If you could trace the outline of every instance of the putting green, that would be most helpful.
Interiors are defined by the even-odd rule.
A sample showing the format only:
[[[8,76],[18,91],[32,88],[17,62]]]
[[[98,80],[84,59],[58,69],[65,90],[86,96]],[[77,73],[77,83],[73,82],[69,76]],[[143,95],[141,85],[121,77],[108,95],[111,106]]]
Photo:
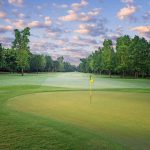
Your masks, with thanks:
[[[94,91],[93,94],[92,101],[90,104],[89,92],[85,91],[79,92],[50,92],[31,94],[19,96],[9,100],[7,105],[12,108],[18,111],[24,112],[59,121],[64,122],[67,124],[71,124],[82,128],[87,129],[87,132],[94,132],[108,138],[113,139],[116,143],[120,143],[134,149],[148,149],[150,146],[150,111],[149,112],[150,105],[149,101],[150,93],[136,93],[118,92],[114,92]]]

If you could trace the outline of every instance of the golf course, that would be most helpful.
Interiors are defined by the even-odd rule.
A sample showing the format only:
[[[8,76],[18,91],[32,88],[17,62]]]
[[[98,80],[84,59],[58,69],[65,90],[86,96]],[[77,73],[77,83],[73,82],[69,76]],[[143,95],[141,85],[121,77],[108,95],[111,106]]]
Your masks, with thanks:
[[[71,72],[73,73],[51,73],[29,74],[25,74],[23,77],[18,74],[0,74],[0,149],[28,149],[39,150],[44,149],[61,150],[59,149],[68,150],[150,150],[150,95],[150,79],[143,79],[121,78],[116,76],[110,77],[102,75],[92,75],[94,79],[94,83],[92,87],[92,96],[90,101],[89,80],[89,74],[87,73]]]
[[[113,2],[109,0],[0,0],[0,150],[150,150],[150,7],[150,1],[146,0],[114,0]]]

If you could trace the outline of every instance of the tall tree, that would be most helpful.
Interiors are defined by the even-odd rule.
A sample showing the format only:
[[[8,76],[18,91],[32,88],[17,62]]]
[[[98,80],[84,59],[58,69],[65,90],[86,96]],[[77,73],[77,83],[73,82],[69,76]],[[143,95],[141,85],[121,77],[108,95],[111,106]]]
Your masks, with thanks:
[[[103,69],[102,56],[102,51],[100,47],[98,50],[97,49],[93,55],[93,69],[94,73],[100,73],[100,75]]]
[[[111,40],[104,40],[103,44],[102,53],[102,60],[104,68],[104,70],[109,72],[109,76],[111,77],[112,70],[114,69],[115,62],[114,61],[115,55],[113,47],[112,48],[113,45]]]
[[[138,37],[140,36],[135,36],[132,40],[130,46],[130,51],[129,55],[130,59],[130,66],[132,67],[131,69],[134,73],[135,74],[135,78],[138,78],[139,74],[142,74],[143,77],[145,73],[148,69],[149,71],[150,64],[149,66],[150,62],[150,44],[143,38]]]
[[[5,64],[5,54],[4,47],[3,49],[1,42],[0,44],[0,69],[4,68]]]
[[[16,50],[17,53],[16,60],[18,68],[21,69],[21,73],[23,77],[24,73],[24,69],[28,67],[29,67],[29,61],[30,53],[28,44],[29,44],[30,28],[26,27],[24,30],[20,31],[17,29],[14,30],[15,34],[15,41],[14,39],[12,48],[15,50]]]
[[[122,36],[117,39],[116,48],[116,55],[117,61],[116,59],[117,63],[117,70],[120,72],[122,72],[123,78],[125,74],[126,73],[124,72],[129,70],[129,49],[131,41],[129,36],[127,35],[124,36]]]

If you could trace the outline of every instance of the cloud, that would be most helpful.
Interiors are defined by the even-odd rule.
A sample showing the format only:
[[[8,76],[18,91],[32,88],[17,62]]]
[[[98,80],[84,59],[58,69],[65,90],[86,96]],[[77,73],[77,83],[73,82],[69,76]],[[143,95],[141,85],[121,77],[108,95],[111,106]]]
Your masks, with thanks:
[[[61,50],[63,50],[63,56],[69,56],[70,57],[71,56],[77,59],[78,57],[78,60],[84,57],[87,57],[90,53],[91,52],[87,50],[82,48],[75,48],[69,47],[65,47]]]
[[[43,27],[43,24],[41,22],[37,21],[30,21],[32,22],[28,23],[28,26],[31,28],[39,28]]]
[[[17,21],[13,23],[15,29],[16,28],[21,29],[25,27],[26,25],[24,21],[25,20],[17,20]]]
[[[64,38],[59,39],[57,40],[57,44],[63,46],[63,45],[67,45],[67,44],[69,40],[70,39]]]
[[[8,3],[14,5],[18,6],[22,6],[24,1],[25,0],[8,0]]]
[[[148,37],[146,38],[150,38],[150,26],[139,26],[131,28],[131,30],[135,31],[142,35],[143,36]]]
[[[3,41],[3,43],[2,43],[4,47],[11,47],[12,43],[12,42],[14,39],[10,37],[8,37],[0,36],[0,41]]]
[[[131,28],[131,30],[141,33],[141,34],[150,32],[150,26],[139,26]]]
[[[89,23],[85,24],[80,24],[77,30],[73,31],[80,34],[90,35],[91,36],[96,36],[105,35],[107,32],[107,30],[105,26],[104,25],[104,21],[106,20],[99,20],[99,21],[94,23],[88,24]]]
[[[64,57],[64,61],[69,62],[74,65],[78,66],[80,61],[80,59],[75,57],[65,56]]]
[[[7,15],[5,12],[0,11],[0,18],[5,18]]]
[[[74,21],[78,20],[78,16],[76,12],[72,10],[69,10],[68,13],[68,15],[60,17],[59,16],[59,20],[66,21]]]
[[[13,29],[13,27],[9,25],[5,26],[0,25],[0,33],[4,33],[10,31],[14,30]]]
[[[45,16],[44,18],[44,22],[36,21],[37,20],[33,21],[32,21],[28,23],[28,27],[33,28],[45,28],[46,26],[46,28],[51,26],[52,22],[52,21],[49,16]]]
[[[25,19],[29,19],[30,17],[30,16],[25,14],[21,12],[17,9],[13,9],[12,12],[16,19],[20,19],[18,18]]]
[[[70,10],[68,11],[68,15],[60,17],[59,16],[59,20],[66,21],[81,21],[85,22],[93,20],[94,18],[95,17],[100,14],[101,10],[102,9],[96,8],[86,13],[82,12],[79,14],[77,14],[74,10]]]
[[[53,6],[57,8],[68,8],[68,5],[67,4],[63,4],[59,5],[60,4],[53,3]]]
[[[120,20],[124,20],[126,18],[131,16],[137,11],[137,7],[133,6],[127,6],[119,10],[119,13],[118,11],[117,15]]]
[[[46,26],[50,26],[52,23],[52,21],[49,16],[47,16],[43,19],[45,19],[45,24]]]
[[[110,39],[114,42],[116,42],[116,39],[120,37],[121,35],[118,33],[109,33],[106,39]]]
[[[86,0],[81,0],[81,2],[79,3],[73,3],[71,6],[72,9],[76,11],[77,11],[84,7],[88,5],[88,1]]]
[[[150,11],[148,11],[144,13],[143,18],[144,21],[149,21],[150,17]]]
[[[95,39],[91,38],[84,38],[80,36],[74,36],[71,42],[69,42],[69,44],[75,47],[84,47],[82,46],[87,47],[88,47],[92,45],[96,45],[97,43],[97,41]]]
[[[46,30],[46,35],[43,37],[48,38],[53,38],[51,37],[56,38],[60,37],[63,32],[60,28],[56,27],[50,27],[50,28]]]
[[[122,0],[123,3],[128,3],[126,4],[132,3],[135,1],[133,0]]]

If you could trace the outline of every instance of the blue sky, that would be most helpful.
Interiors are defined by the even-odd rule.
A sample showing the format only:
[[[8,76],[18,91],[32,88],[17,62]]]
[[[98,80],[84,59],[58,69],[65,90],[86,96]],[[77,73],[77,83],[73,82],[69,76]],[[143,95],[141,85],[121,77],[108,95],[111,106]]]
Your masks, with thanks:
[[[135,34],[140,36],[144,36],[148,41],[150,37],[150,0],[83,0],[19,0],[0,0],[0,42],[5,46],[10,47],[14,37],[13,29],[17,28],[21,30],[27,26],[31,28],[30,45],[31,51],[34,53],[51,55],[55,59],[60,56],[64,56],[65,60],[77,65],[80,61],[79,62],[80,58],[86,57],[100,46],[102,45],[103,40],[107,38],[112,39],[115,44],[115,39],[120,36],[126,34],[130,35],[132,38]]]

